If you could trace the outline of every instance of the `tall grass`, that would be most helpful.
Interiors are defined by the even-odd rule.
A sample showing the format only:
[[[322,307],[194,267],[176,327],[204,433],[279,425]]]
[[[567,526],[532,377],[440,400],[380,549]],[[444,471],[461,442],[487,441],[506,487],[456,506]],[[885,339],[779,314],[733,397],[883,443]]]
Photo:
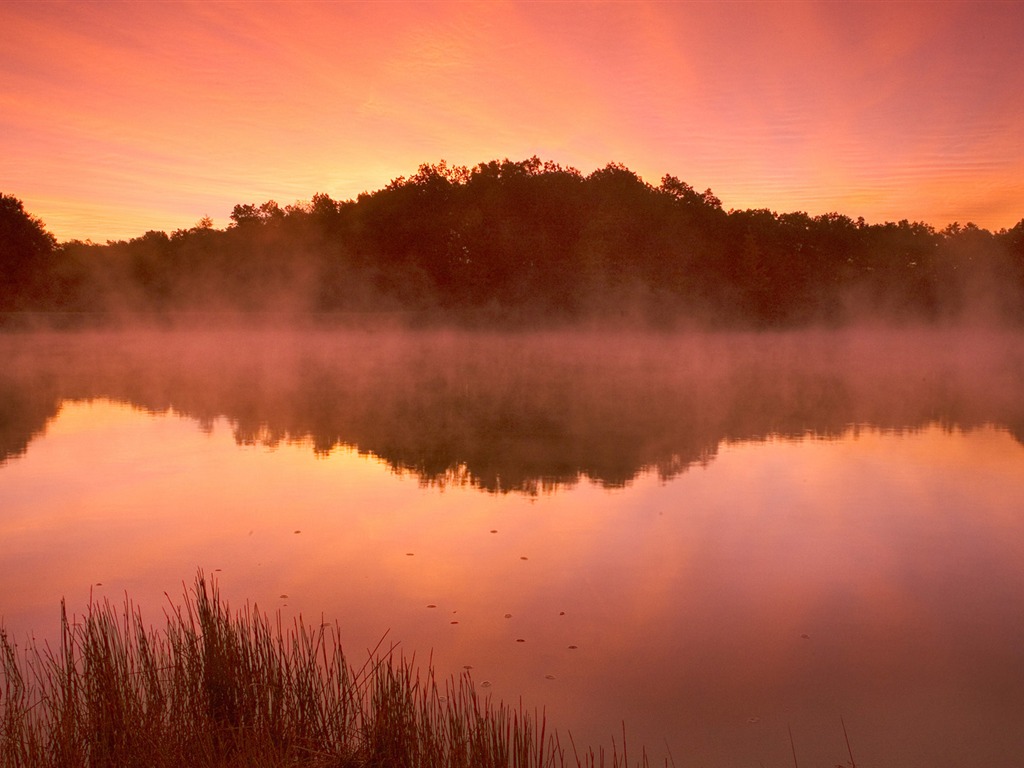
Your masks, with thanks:
[[[193,766],[200,768],[308,766],[319,768],[509,767],[522,768],[626,766],[625,754],[562,747],[557,734],[547,730],[544,716],[479,697],[468,674],[438,683],[430,666],[422,675],[413,662],[379,646],[361,666],[350,665],[338,644],[336,628],[324,624],[312,629],[299,618],[288,628],[255,609],[232,610],[200,572],[181,605],[169,610],[163,630],[148,628],[128,598],[120,611],[107,602],[91,604],[83,618],[70,620],[62,602],[60,643],[56,648],[32,641],[22,649],[0,627],[0,768],[142,768]]]

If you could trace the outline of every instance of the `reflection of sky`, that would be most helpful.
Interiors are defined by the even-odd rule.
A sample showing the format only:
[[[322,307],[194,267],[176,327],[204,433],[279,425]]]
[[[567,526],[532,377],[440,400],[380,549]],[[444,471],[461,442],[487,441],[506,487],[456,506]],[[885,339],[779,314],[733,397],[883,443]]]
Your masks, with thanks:
[[[623,162],[653,184],[670,172],[699,188],[712,187],[728,208],[767,207],[780,211],[841,212],[870,221],[921,219],[938,226],[969,219],[992,229],[1012,226],[1022,217],[1021,58],[1024,18],[1015,3],[957,1],[937,3],[463,3],[62,3],[6,2],[0,5],[0,26],[7,32],[0,53],[0,188],[21,198],[62,239],[127,237],[190,226],[205,214],[224,227],[233,204],[276,199],[284,205],[322,191],[344,200],[443,158],[460,165],[536,154],[589,172],[611,161]]]
[[[846,758],[839,717],[850,726],[857,762],[875,765],[1007,764],[1005,751],[1022,746],[1009,722],[1024,715],[1019,677],[1006,677],[1022,660],[1024,584],[1020,568],[1024,527],[1017,500],[1024,497],[1024,447],[996,429],[946,433],[936,427],[907,436],[864,430],[840,440],[776,441],[723,445],[715,461],[665,484],[646,474],[628,488],[608,491],[586,483],[548,496],[491,495],[465,488],[422,489],[413,477],[397,478],[381,463],[340,448],[318,458],[304,445],[237,447],[223,420],[206,436],[191,421],[102,402],[68,404],[24,456],[0,468],[0,612],[9,631],[43,637],[55,630],[59,599],[80,612],[90,591],[119,601],[126,590],[153,622],[199,566],[215,570],[229,599],[339,622],[350,656],[358,657],[384,633],[423,661],[430,652],[442,674],[468,664],[497,697],[546,707],[550,725],[572,728],[577,739],[608,741],[626,718],[631,745],[669,746],[696,764],[714,765],[727,753],[732,764],[787,764],[791,725],[804,763],[834,764]]]

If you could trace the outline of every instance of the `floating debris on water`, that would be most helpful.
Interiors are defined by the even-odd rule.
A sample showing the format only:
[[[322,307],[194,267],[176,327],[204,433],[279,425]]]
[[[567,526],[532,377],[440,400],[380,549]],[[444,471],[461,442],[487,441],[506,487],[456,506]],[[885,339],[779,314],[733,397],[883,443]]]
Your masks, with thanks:
[[[803,634],[801,634],[801,638],[804,639],[810,639],[809,635],[805,633]]]
[[[428,604],[426,607],[430,609],[437,608],[437,605],[433,604]]]
[[[414,553],[410,552],[408,552],[407,551],[406,556],[414,556]]]
[[[524,560],[528,560],[529,559],[525,556],[521,556],[520,559],[526,561]]]
[[[520,638],[515,641],[518,643],[525,643],[525,639]]]
[[[503,617],[507,619],[512,617],[512,614],[510,613],[506,613]]]
[[[490,530],[490,533],[495,534],[498,532],[497,529],[494,529]]]
[[[481,683],[481,687],[488,688],[486,687],[491,687],[492,683],[489,681],[487,681],[486,680]]]
[[[578,649],[578,646],[576,645],[570,645],[569,644],[568,649],[574,650]]]
[[[760,722],[760,717],[756,716],[752,716],[747,719],[747,723],[750,724],[754,724]]]
[[[301,532],[301,530],[294,530],[293,534],[300,534]]]
[[[456,620],[452,620],[451,622],[450,620],[450,624],[454,625],[460,623]]]
[[[565,614],[565,612],[564,611],[560,611],[559,614],[560,616],[564,616]]]
[[[548,674],[549,675],[545,675],[545,678],[549,680],[553,680],[556,679],[554,675]]]
[[[288,595],[286,594],[282,594],[278,596],[282,599],[287,599],[288,597]]]

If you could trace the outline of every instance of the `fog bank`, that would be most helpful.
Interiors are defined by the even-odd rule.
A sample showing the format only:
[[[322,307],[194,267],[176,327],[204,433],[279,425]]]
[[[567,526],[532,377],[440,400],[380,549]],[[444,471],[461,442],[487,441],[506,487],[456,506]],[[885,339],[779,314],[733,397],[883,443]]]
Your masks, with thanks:
[[[152,412],[176,411],[205,425],[225,417],[240,444],[306,443],[316,453],[347,445],[384,459],[395,471],[412,473],[429,484],[468,483],[490,491],[536,492],[589,479],[610,486],[625,485],[647,470],[668,478],[713,459],[722,443],[773,438],[834,438],[861,429],[914,430],[937,424],[951,430],[996,425],[1024,442],[1024,340],[1010,331],[863,330],[855,331],[672,333],[422,331],[176,331],[3,334],[0,348],[5,364],[0,376],[0,456],[8,461],[26,451],[66,400],[110,399]]]

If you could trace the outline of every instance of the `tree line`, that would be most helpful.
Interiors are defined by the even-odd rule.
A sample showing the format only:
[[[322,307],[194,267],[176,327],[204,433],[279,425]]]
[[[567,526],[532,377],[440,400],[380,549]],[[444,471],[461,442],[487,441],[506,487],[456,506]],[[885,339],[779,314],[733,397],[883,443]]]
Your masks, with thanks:
[[[15,197],[0,195],[0,312],[59,312],[104,315],[205,312],[314,314],[398,312],[415,319],[522,324],[589,321],[667,326],[689,324],[737,327],[791,327],[867,320],[889,322],[953,322],[970,318],[1017,323],[1024,319],[1024,221],[994,233],[970,223],[937,230],[925,223],[904,221],[873,224],[841,214],[777,213],[768,209],[726,210],[711,190],[700,191],[669,174],[656,187],[614,162],[589,174],[534,157],[523,161],[492,161],[469,168],[442,163],[421,165],[415,174],[343,202],[319,193],[308,202],[282,206],[274,201],[234,206],[229,227],[216,230],[209,219],[171,233],[152,231],[126,241],[58,243]]]

